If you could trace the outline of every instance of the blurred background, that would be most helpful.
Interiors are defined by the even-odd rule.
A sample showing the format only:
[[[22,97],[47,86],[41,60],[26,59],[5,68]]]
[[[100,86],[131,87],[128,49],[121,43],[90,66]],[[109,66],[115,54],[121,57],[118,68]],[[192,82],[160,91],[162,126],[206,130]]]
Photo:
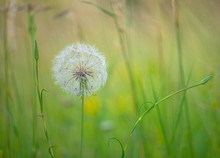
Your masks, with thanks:
[[[81,102],[80,97],[69,95],[63,92],[61,88],[55,84],[52,75],[52,62],[54,58],[64,47],[73,43],[80,42],[95,45],[106,58],[108,65],[108,79],[106,85],[93,95],[85,98],[85,110],[84,157],[105,158],[121,157],[121,147],[117,141],[111,140],[108,147],[109,138],[117,138],[124,146],[128,145],[125,152],[125,157],[129,158],[162,157],[218,157],[220,153],[220,71],[220,43],[220,1],[216,0],[94,0],[87,1],[73,0],[65,0],[61,1],[55,0],[0,0],[0,7],[0,145],[0,158],[29,157],[49,157],[47,141],[44,132],[39,103],[36,96],[35,64],[33,49],[33,38],[38,42],[39,56],[39,78],[40,88],[48,90],[44,95],[44,116],[51,145],[52,145],[55,157],[67,158],[72,157],[79,157],[80,146],[81,110]],[[204,86],[197,87],[181,94],[177,95],[162,103],[147,114],[138,126],[129,140],[129,135],[137,118],[154,102],[184,87],[198,83],[206,76],[211,74],[214,78]],[[37,108],[35,117],[33,110],[35,104]],[[36,128],[32,126],[36,120]]]

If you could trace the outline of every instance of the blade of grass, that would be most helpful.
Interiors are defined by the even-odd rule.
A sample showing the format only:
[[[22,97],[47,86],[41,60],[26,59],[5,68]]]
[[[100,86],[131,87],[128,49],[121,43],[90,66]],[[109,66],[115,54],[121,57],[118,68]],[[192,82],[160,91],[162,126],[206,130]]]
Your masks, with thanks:
[[[183,62],[183,53],[181,41],[180,29],[179,14],[178,4],[176,0],[174,0],[172,1],[173,7],[173,12],[175,24],[175,32],[177,45],[178,55],[179,70],[180,76],[180,82],[181,88],[185,86],[185,78]],[[180,102],[180,106],[185,106],[185,109],[188,109],[187,99],[185,93],[184,93],[182,97],[182,101]],[[191,137],[189,137],[188,144],[189,144],[189,148],[191,157],[194,157],[192,146],[191,141],[192,143]],[[188,110],[185,110],[188,130],[190,129],[190,122],[188,116],[189,118]],[[182,110],[180,110],[179,113],[183,113],[182,112]],[[181,114],[179,114],[180,117]]]
[[[183,95],[181,100],[180,105],[179,111],[176,119],[175,120],[173,132],[171,141],[173,144],[174,141],[177,128],[178,125],[180,120],[183,108],[183,104],[184,106],[183,102],[185,101],[186,93],[183,94],[185,95]],[[186,85],[187,87],[189,84],[189,82],[191,78],[192,72],[192,68],[188,78]]]
[[[121,28],[119,24],[119,20],[117,16],[116,13],[115,9],[114,9],[112,0],[109,0],[111,10],[116,16],[114,16],[112,17],[114,21],[120,44],[121,47],[121,51],[124,63],[127,71],[130,84],[131,92],[132,99],[135,112],[136,116],[138,115],[139,111],[139,106],[136,86],[135,82],[135,78],[134,71],[132,68],[131,46],[130,42],[132,41],[129,38],[128,27],[130,23],[130,20],[128,20],[128,12],[125,17],[126,19],[126,28]],[[135,144],[139,141],[143,142],[142,143],[144,149],[145,147],[145,143],[143,140],[144,136],[145,138],[143,131],[143,127],[141,126],[139,130],[140,134],[140,136],[135,139]],[[127,147],[127,145],[125,149],[126,151]],[[143,153],[146,155],[146,152]]]
[[[138,111],[138,101],[136,92],[136,88],[135,83],[134,76],[131,66],[130,59],[126,50],[126,45],[124,44],[128,43],[123,40],[123,35],[120,28],[118,21],[117,16],[114,16],[113,18],[118,35],[120,43],[122,53],[124,62],[126,66],[127,71],[129,76],[130,83],[132,96],[133,100],[134,108],[137,115]],[[110,5],[113,13],[115,14],[113,7],[112,1],[110,0],[108,1],[110,1]]]
[[[38,97],[38,102],[39,100],[41,114],[40,115],[42,119],[44,131],[44,135],[45,134],[48,145],[48,150],[51,157],[53,158],[55,157],[53,153],[53,149],[51,144],[50,141],[47,128],[45,120],[44,111],[43,96],[43,92],[47,90],[44,89],[40,90],[39,83],[39,74],[38,65],[39,55],[37,42],[35,39],[34,48],[35,48],[34,51],[35,66],[36,80],[36,89]]]
[[[32,111],[33,119],[32,117],[33,122],[32,127],[32,134],[33,150],[32,157],[35,158],[37,154],[39,144],[38,143],[36,140],[36,136],[37,122],[36,116],[37,116],[36,93],[35,87],[34,86],[32,94],[33,100]],[[32,9],[33,9],[30,4],[26,7],[28,7],[28,30],[31,42],[32,54],[31,58],[33,55],[34,57],[35,51],[35,42],[36,26],[34,18],[34,15]],[[31,72],[33,73],[32,78],[33,86],[35,83],[35,78],[36,80],[35,73],[35,63],[33,62],[31,62],[32,71]]]
[[[168,140],[166,133],[165,127],[162,117],[159,106],[156,106],[157,114],[159,119],[159,123],[161,128],[165,143],[167,152],[168,155],[172,154],[171,153],[171,151]],[[150,77],[152,88],[154,98],[157,103],[158,98],[157,97],[156,91],[154,87],[154,84],[151,77]]]
[[[10,113],[9,100],[9,86],[8,82],[9,78],[9,74],[8,70],[9,66],[8,63],[9,65],[8,58],[9,58],[8,56],[7,39],[7,34],[6,36],[7,30],[7,12],[5,12],[4,15],[4,21],[3,25],[4,29],[3,34],[3,42],[4,58],[4,69],[5,85],[5,103],[7,114],[10,114],[7,116],[10,116],[11,111]],[[7,141],[6,145],[7,147],[6,149],[8,157],[11,157],[11,152],[10,154],[11,146],[11,137],[10,130],[11,132],[10,127],[10,118],[6,116],[6,132],[4,133],[8,133],[6,137],[7,137]]]
[[[121,155],[121,158],[124,158],[125,156],[125,151],[123,146],[120,140],[116,138],[110,138],[108,141],[108,146],[110,146],[110,141],[115,140],[118,142],[121,148],[121,153],[122,151]]]
[[[2,47],[3,45],[4,61],[4,86],[5,84],[4,91],[4,100],[6,108],[5,118],[6,122],[6,130],[5,132],[6,136],[5,136],[7,140],[6,141],[6,146],[5,144],[6,150],[6,156],[11,157],[15,156],[13,155],[15,154],[11,153],[12,147],[13,146],[12,141],[12,135],[11,131],[13,131],[16,136],[18,136],[18,131],[14,121],[14,119],[11,107],[10,98],[11,94],[10,89],[10,79],[11,81],[10,74],[11,74],[10,67],[10,58],[8,42],[8,23],[7,25],[8,17],[8,13],[9,12],[5,11],[3,13],[3,21],[2,19],[3,26],[2,39],[3,37],[2,43],[3,41]],[[6,7],[4,8],[7,8],[7,4],[5,0],[2,5]]]

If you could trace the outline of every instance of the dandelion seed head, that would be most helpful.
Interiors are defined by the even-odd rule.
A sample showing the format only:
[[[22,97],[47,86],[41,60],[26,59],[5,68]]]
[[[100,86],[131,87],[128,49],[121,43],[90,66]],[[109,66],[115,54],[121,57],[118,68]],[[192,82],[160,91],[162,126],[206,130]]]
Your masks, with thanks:
[[[75,95],[82,95],[83,92],[84,94],[85,95],[90,95],[99,89],[99,88],[105,84],[107,77],[106,65],[105,58],[101,54],[95,47],[90,45],[77,43],[78,44],[73,44],[64,48],[54,59],[53,74],[56,83],[61,86],[62,89],[68,93]]]

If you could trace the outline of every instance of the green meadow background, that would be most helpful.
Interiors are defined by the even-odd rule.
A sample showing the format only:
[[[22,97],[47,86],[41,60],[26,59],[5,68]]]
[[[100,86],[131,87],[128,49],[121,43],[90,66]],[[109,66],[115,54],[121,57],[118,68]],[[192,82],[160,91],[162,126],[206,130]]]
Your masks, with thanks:
[[[31,157],[42,158],[51,157],[48,151],[50,146],[45,136],[44,127],[45,123],[50,143],[55,157],[60,158],[68,158],[79,157],[80,150],[81,122],[81,98],[64,93],[60,87],[53,82],[52,71],[53,59],[64,47],[73,43],[81,42],[95,45],[105,57],[108,64],[108,78],[105,86],[90,97],[85,97],[84,120],[85,125],[84,132],[84,146],[83,157],[90,158],[123,158],[121,144],[123,146],[126,158],[162,158],[166,157],[189,158],[217,158],[220,154],[220,18],[220,1],[216,0],[94,0],[87,1],[71,0],[37,0],[33,1],[21,0],[0,0],[0,141],[0,158],[27,158]],[[188,86],[199,83],[204,77],[212,74],[213,78],[207,84],[199,86],[174,96],[164,101],[147,113],[135,129],[133,134],[129,136],[138,117],[155,102],[176,91]],[[34,51],[34,40],[37,40],[39,55],[39,88],[47,90],[43,94],[44,112],[41,112],[36,89],[37,84],[36,77]]]

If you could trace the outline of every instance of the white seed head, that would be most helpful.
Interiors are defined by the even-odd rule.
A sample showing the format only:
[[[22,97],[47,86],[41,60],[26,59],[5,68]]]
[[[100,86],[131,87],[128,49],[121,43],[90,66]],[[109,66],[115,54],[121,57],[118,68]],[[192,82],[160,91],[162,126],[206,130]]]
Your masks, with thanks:
[[[94,92],[98,90],[101,86],[105,84],[107,77],[106,64],[105,59],[95,47],[89,45],[77,43],[78,44],[73,44],[64,48],[55,58],[54,60],[53,73],[55,80],[56,83],[62,87],[62,89],[68,93],[76,95],[82,95],[83,92],[85,96],[86,95],[90,95]]]

